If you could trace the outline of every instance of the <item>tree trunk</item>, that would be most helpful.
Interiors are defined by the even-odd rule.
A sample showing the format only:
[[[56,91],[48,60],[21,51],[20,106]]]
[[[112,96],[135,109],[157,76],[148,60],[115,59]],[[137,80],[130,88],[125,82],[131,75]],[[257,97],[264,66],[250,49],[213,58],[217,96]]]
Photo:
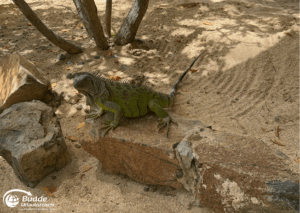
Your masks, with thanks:
[[[97,14],[97,8],[95,4],[94,0],[73,0],[73,1],[76,6],[77,10],[80,15],[80,17],[89,35],[89,36],[95,40],[97,46],[105,50],[109,48],[107,41],[104,35],[101,23]]]
[[[56,34],[45,25],[34,12],[27,3],[23,0],[13,0],[13,1],[28,20],[36,27],[38,31],[44,35],[47,39],[55,45],[67,52],[71,54],[77,53],[81,53],[83,50],[81,47],[77,46],[66,40]]]
[[[149,0],[135,0],[129,13],[123,23],[114,40],[114,44],[121,46],[125,45],[133,41],[134,39],[140,24],[145,14],[148,7]]]
[[[112,5],[112,0],[106,0],[106,5],[105,20],[105,31],[108,37],[110,38],[111,36],[111,21]]]

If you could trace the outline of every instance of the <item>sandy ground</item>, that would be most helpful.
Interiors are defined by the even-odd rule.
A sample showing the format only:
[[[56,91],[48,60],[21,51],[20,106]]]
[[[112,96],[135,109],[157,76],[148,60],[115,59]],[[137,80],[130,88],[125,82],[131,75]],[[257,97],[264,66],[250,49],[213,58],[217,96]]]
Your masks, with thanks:
[[[206,50],[205,54],[192,68],[198,71],[189,73],[180,86],[173,112],[177,114],[202,121],[219,131],[224,131],[240,135],[249,135],[260,139],[271,148],[279,150],[289,157],[288,166],[293,171],[299,173],[299,6],[298,0],[245,0],[241,1],[229,0],[178,1],[168,0],[152,0],[136,37],[141,39],[151,48],[138,56],[134,56],[128,46],[111,48],[113,54],[118,56],[118,64],[113,58],[103,57],[107,53],[96,47],[79,24],[79,18],[71,10],[60,5],[67,6],[76,11],[71,0],[36,1],[32,0],[27,1],[40,18],[54,31],[61,36],[85,48],[85,53],[74,55],[64,61],[58,61],[57,56],[64,52],[50,43],[27,21],[19,10],[9,0],[0,0],[0,56],[13,53],[19,53],[43,70],[52,83],[63,81],[67,73],[73,72],[97,70],[107,77],[114,75],[119,76],[123,79],[129,79],[137,75],[146,77],[148,83],[157,91],[168,92],[180,74],[202,50]],[[212,212],[204,207],[197,207],[192,204],[193,196],[183,190],[176,190],[166,187],[149,186],[149,192],[143,189],[148,186],[133,181],[120,175],[110,175],[103,172],[95,159],[80,148],[75,148],[75,143],[68,139],[69,136],[82,137],[80,130],[76,130],[77,125],[84,120],[84,113],[74,108],[80,104],[85,106],[82,100],[77,105],[63,104],[66,112],[61,118],[61,125],[69,149],[72,155],[72,162],[61,171],[49,174],[35,189],[29,189],[34,196],[46,196],[42,187],[56,186],[55,197],[48,197],[48,203],[53,203],[58,212]],[[6,191],[15,188],[29,190],[19,182],[8,164],[0,156],[0,199]],[[112,26],[118,30],[131,7],[133,1],[117,0],[113,2]],[[104,20],[105,1],[96,1],[100,18]],[[0,202],[0,212],[19,212],[16,208],[9,209]],[[191,8],[177,5],[188,2],[198,2],[196,6]],[[274,135],[277,126],[280,130],[279,138]],[[94,55],[101,55],[99,60],[94,59]],[[91,167],[90,171],[83,172],[87,166]],[[76,62],[67,65],[68,59]],[[86,61],[84,65],[76,65],[82,61]],[[281,142],[282,147],[271,140]],[[126,70],[122,69],[122,65],[127,65]]]

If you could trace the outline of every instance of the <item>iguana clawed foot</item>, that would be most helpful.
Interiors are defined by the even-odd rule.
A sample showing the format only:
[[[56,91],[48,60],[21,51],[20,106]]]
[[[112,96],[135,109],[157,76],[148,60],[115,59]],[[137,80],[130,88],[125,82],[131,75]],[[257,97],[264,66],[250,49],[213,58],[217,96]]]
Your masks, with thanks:
[[[174,123],[177,127],[178,125],[175,121],[174,122],[170,116],[166,116],[168,117],[160,118],[158,119],[159,123],[157,126],[159,128],[158,132],[161,132],[166,126],[167,128],[167,137],[168,139],[168,135],[170,127],[170,123]]]
[[[106,129],[106,131],[104,133],[103,138],[108,132],[108,131],[112,129],[113,130],[117,127],[119,123],[116,122],[116,121],[112,121],[110,120],[104,123],[106,125],[100,129]]]
[[[92,118],[95,119],[101,116],[104,112],[105,111],[101,108],[99,108],[95,113],[91,113],[85,116],[88,118]]]

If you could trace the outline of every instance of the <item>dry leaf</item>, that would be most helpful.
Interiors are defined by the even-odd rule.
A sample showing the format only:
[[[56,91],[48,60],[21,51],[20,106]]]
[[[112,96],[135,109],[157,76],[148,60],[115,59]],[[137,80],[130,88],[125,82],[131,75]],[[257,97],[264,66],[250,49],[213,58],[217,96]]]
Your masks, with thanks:
[[[66,67],[65,70],[70,70],[72,68]]]
[[[76,90],[72,91],[76,94],[78,94],[80,93]]]
[[[93,142],[94,141],[88,133],[89,142]]]
[[[296,163],[300,164],[300,158],[299,157],[293,161],[297,162]]]
[[[81,181],[85,175],[86,174],[81,174],[80,177]]]
[[[72,36],[72,40],[76,39],[75,38],[75,36]]]
[[[8,49],[8,46],[5,46],[4,49]]]
[[[113,76],[109,76],[109,79],[114,81],[118,81],[122,78],[121,77],[114,75]]]
[[[285,145],[275,140],[271,140],[272,142],[280,146],[285,146]]]
[[[53,88],[58,84],[56,82],[51,84],[51,88]]]
[[[179,43],[181,43],[181,40],[175,40]]]
[[[197,6],[197,3],[184,3],[176,6],[180,6],[180,8],[191,8]]]
[[[113,51],[106,51],[106,55],[109,57],[110,55],[111,57],[113,53],[111,52]]]
[[[84,173],[90,170],[92,167],[85,165],[85,170],[81,172]]]
[[[57,191],[57,188],[55,186],[51,185],[52,186],[48,187],[49,192],[51,192],[52,193]]]
[[[68,32],[70,30],[68,29],[64,29],[60,31],[64,32]]]
[[[83,35],[80,35],[80,37],[83,37]]]
[[[76,27],[77,29],[83,27],[83,23],[81,22],[80,22],[76,25],[75,29]]]
[[[279,130],[280,132],[279,126],[277,126],[275,132],[275,136],[279,138]]]
[[[163,59],[159,57],[158,56],[159,61],[163,61]]]
[[[212,23],[207,21],[203,21],[203,24],[206,25],[214,25]]]
[[[52,197],[55,197],[53,193],[49,191],[50,190],[46,187],[43,187],[42,189],[45,193],[46,194]]]
[[[289,37],[293,37],[293,34],[292,34],[288,32],[284,32],[285,34],[291,36]]]
[[[37,62],[32,62],[37,66],[39,66],[39,63]]]
[[[190,69],[191,72],[195,72],[199,70],[196,69]]]
[[[28,22],[27,25],[28,26],[32,26],[32,24]]]
[[[85,127],[85,122],[83,122],[79,124],[77,128],[77,130],[83,127],[84,125]]]
[[[116,57],[114,60],[115,63],[119,63],[118,59]]]
[[[73,141],[77,141],[78,139],[77,138],[73,136],[69,136],[68,138]]]
[[[53,52],[53,50],[51,49],[46,51],[48,53]]]

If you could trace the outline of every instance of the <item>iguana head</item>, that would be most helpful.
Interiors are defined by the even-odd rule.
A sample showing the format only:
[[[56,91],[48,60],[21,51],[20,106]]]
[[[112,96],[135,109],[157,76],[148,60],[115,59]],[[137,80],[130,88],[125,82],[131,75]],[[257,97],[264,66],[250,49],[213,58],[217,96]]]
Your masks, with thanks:
[[[103,81],[92,74],[86,72],[82,72],[80,73],[76,73],[74,76],[74,80],[73,85],[75,89],[86,96],[87,96],[93,100],[95,100],[96,97],[100,98],[101,97],[107,97],[109,94],[108,90],[106,89],[104,81]]]
[[[87,73],[77,73],[79,74],[75,74],[73,85],[75,89],[76,89],[81,93],[85,94],[87,93],[91,95],[93,95],[95,92],[95,83],[91,74]]]

